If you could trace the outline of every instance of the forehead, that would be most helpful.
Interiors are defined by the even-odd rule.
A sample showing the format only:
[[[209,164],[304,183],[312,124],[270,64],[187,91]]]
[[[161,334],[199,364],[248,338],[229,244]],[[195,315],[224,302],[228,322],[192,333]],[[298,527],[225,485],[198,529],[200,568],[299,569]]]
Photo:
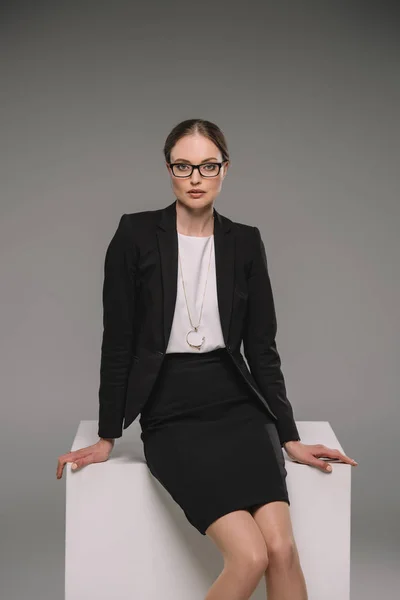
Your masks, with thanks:
[[[171,162],[181,159],[188,160],[189,162],[196,163],[213,157],[217,160],[221,160],[222,156],[220,151],[214,142],[207,138],[199,134],[195,134],[181,137],[173,147],[171,151]]]

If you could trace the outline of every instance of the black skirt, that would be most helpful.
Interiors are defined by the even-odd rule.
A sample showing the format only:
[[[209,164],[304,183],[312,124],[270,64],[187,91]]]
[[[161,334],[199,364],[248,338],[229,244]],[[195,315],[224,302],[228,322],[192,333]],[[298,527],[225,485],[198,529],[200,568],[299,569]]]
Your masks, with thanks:
[[[202,353],[174,353],[166,354],[152,392],[140,416],[141,433],[146,461],[151,473],[163,486],[184,512],[189,522],[203,535],[210,524],[223,515],[239,509],[251,511],[256,507],[272,501],[285,501],[290,505],[287,488],[285,462],[275,423],[260,400],[252,392],[224,348]]]

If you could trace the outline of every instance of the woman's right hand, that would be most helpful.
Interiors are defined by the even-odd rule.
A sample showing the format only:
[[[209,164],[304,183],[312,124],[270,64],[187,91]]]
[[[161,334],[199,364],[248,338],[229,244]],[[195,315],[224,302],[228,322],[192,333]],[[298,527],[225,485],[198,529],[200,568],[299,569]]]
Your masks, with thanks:
[[[62,477],[64,467],[66,463],[73,463],[77,465],[76,467],[72,466],[72,469],[75,470],[92,463],[104,462],[104,461],[108,460],[109,456],[114,445],[114,440],[101,438],[100,440],[93,445],[70,452],[59,456],[57,467],[57,479],[61,479]]]

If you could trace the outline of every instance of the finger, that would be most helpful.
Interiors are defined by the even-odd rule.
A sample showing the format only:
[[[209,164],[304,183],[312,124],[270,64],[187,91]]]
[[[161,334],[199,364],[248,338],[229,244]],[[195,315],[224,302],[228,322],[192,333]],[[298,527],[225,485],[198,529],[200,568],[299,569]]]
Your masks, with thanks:
[[[61,457],[59,457],[57,465],[57,469],[56,474],[58,479],[62,477],[64,466],[67,461],[65,460]]]
[[[358,463],[353,459],[344,454],[337,449],[333,449],[325,447],[324,450],[314,453],[314,455],[320,458],[324,457],[327,459],[331,458],[332,459],[340,461],[348,464],[357,465]]]
[[[357,465],[358,463],[353,459],[342,453],[338,450],[337,453],[337,459],[344,463],[353,465]]]
[[[328,463],[322,460],[317,460],[319,459],[312,458],[310,459],[309,464],[316,467],[325,472],[331,472],[332,470],[332,466]]]
[[[66,463],[73,462],[77,459],[86,458],[84,457],[89,456],[92,454],[92,450],[84,449],[79,449],[81,450],[74,451],[63,455],[59,457],[58,461],[59,465],[65,465]]]
[[[62,471],[63,471],[62,467],[59,462],[57,466],[56,475],[57,479],[60,479],[62,475]]]
[[[346,463],[354,465],[355,465],[359,464],[353,459],[344,454],[339,451],[338,450],[338,455],[341,460]]]
[[[64,464],[65,465],[67,461],[60,461],[58,462],[57,473],[57,477],[59,480],[62,476],[64,468]]]
[[[316,451],[312,451],[313,455],[319,458],[336,458],[338,455],[339,450],[320,445]]]
[[[60,456],[59,458],[65,460],[65,462],[70,462],[71,460],[72,459],[84,457],[92,452],[92,449],[89,447],[85,448],[83,448],[73,451],[71,451]]]
[[[61,460],[63,461],[60,461],[57,470],[57,478],[61,478],[64,470],[65,464],[72,461],[65,460]]]
[[[92,452],[85,448],[70,452],[63,455],[58,458],[57,477],[59,480],[62,476],[65,464],[68,463],[74,463],[77,459],[81,459],[91,455]]]
[[[74,471],[80,469],[84,466],[85,466],[94,462],[92,456],[93,455],[88,455],[88,456],[74,460],[70,468]]]

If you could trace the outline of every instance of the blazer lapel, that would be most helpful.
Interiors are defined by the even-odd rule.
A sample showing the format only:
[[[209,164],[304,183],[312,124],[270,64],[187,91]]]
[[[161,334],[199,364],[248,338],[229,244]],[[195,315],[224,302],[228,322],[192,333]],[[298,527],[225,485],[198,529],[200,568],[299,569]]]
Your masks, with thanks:
[[[164,347],[167,347],[173,320],[177,295],[178,275],[178,239],[176,223],[176,199],[172,204],[161,210],[161,215],[158,225],[157,232],[162,278],[164,331]],[[231,228],[231,221],[217,212],[214,207],[214,239],[217,297],[221,326],[226,346],[228,341],[233,299],[235,258],[234,247],[234,238]]]
[[[161,268],[162,280],[163,308],[164,345],[166,349],[173,320],[177,291],[178,263],[178,239],[176,225],[176,208],[174,203],[161,210],[161,217],[158,225],[157,234]]]
[[[214,209],[214,239],[215,255],[217,292],[219,311],[221,324],[225,345],[228,346],[229,332],[231,317],[235,276],[235,259],[234,236],[231,227],[231,221],[221,215]]]

